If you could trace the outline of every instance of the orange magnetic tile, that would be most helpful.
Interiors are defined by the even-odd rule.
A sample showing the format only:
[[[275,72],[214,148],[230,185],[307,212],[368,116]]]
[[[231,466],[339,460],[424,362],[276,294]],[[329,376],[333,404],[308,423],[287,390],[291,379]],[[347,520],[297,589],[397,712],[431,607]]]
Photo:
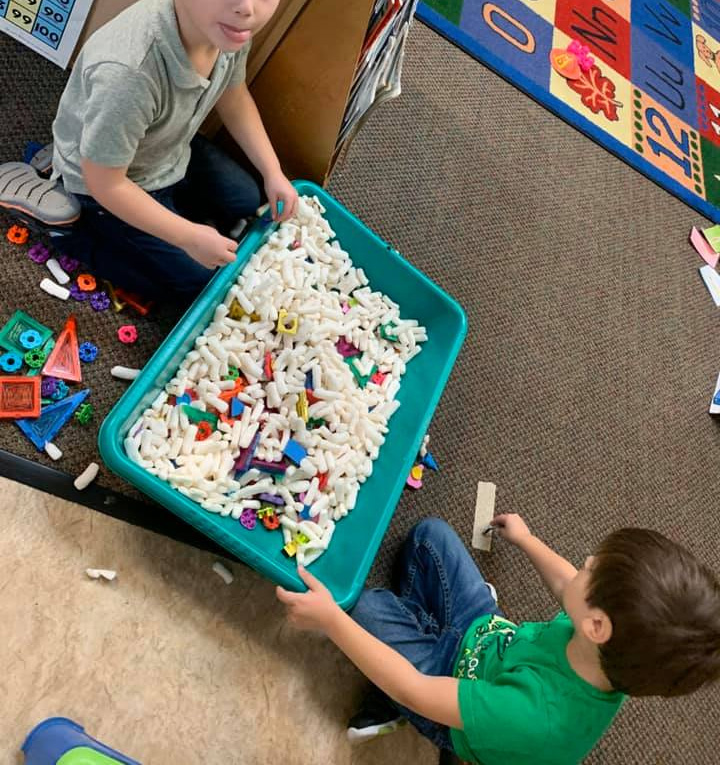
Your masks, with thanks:
[[[13,376],[11,377],[0,377],[0,419],[9,419],[36,418],[40,415],[41,404],[40,377],[21,377]]]
[[[82,378],[78,347],[76,318],[71,314],[59,336],[53,349],[42,370],[43,375],[56,377],[71,382],[80,382]]]

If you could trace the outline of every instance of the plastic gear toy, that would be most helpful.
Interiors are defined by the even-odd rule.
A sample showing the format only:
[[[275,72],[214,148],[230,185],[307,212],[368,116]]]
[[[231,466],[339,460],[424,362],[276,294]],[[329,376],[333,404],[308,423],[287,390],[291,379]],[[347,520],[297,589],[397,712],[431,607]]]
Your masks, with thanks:
[[[19,371],[23,363],[23,359],[21,355],[15,352],[7,352],[0,355],[0,368],[3,372],[12,373]]]
[[[76,282],[80,290],[87,292],[92,292],[96,289],[97,285],[95,277],[90,274],[82,273],[77,276]]]
[[[32,350],[42,345],[42,337],[38,331],[33,329],[29,329],[22,332],[19,337],[19,344],[26,350]]]
[[[50,398],[55,392],[57,388],[59,380],[57,378],[50,376],[43,378],[41,384],[41,394],[43,398]]]
[[[24,244],[28,241],[29,235],[28,229],[17,225],[13,225],[7,230],[6,239],[13,244],[20,245]]]
[[[133,325],[123,325],[118,329],[117,334],[119,341],[125,344],[132,344],[137,340],[138,334],[136,327]]]
[[[213,429],[209,422],[203,420],[198,423],[197,427],[197,431],[195,440],[199,441],[203,441],[208,439],[212,433]]]
[[[88,403],[84,403],[79,406],[74,415],[76,421],[83,426],[89,424],[94,414],[94,409],[92,405]]]
[[[58,380],[56,386],[55,391],[51,394],[50,398],[55,401],[58,401],[66,397],[69,391],[67,384],[63,380]]]
[[[28,350],[24,357],[25,363],[32,369],[38,369],[43,366],[47,357],[46,353],[38,348],[31,349],[33,350]]]
[[[78,355],[82,362],[89,363],[94,362],[98,354],[98,348],[93,343],[87,342],[83,342],[78,349]]]
[[[58,262],[63,270],[67,273],[71,273],[77,270],[80,266],[80,262],[76,259],[68,255],[63,254],[58,258]]]
[[[32,261],[40,265],[45,264],[50,257],[49,249],[41,243],[37,243],[30,247],[27,254]]]
[[[242,512],[240,516],[240,522],[245,529],[251,530],[255,528],[257,522],[257,518],[255,512],[252,508],[245,508]]]
[[[98,312],[107,310],[109,307],[111,302],[109,297],[105,291],[99,291],[92,294],[90,298],[90,303],[93,309]]]
[[[82,290],[78,284],[74,283],[70,286],[70,293],[71,297],[77,301],[81,302],[86,301],[90,299],[90,293]]]

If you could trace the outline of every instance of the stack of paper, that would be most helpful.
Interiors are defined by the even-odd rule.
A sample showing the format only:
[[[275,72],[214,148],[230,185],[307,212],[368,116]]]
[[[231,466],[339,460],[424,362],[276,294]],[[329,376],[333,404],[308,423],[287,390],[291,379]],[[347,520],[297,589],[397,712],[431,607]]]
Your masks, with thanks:
[[[690,241],[697,252],[707,264],[699,269],[701,275],[715,304],[720,307],[720,274],[715,270],[720,256],[720,224],[703,230],[693,227],[690,234]]]
[[[690,235],[690,242],[706,264],[698,269],[700,274],[716,306],[720,307],[720,276],[716,269],[720,255],[720,224],[703,230],[696,227],[692,228]],[[710,414],[720,414],[720,376],[719,374],[711,400],[709,410]]]
[[[361,52],[346,111],[338,139],[336,152],[355,134],[375,106],[399,95],[401,91],[401,77],[405,40],[419,0],[377,0],[371,18],[365,43]]]

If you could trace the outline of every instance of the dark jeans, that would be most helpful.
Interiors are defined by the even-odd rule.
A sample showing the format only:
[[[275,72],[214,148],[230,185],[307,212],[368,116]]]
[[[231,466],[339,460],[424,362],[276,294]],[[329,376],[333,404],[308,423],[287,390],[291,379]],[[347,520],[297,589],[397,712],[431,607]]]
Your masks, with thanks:
[[[59,250],[86,263],[94,273],[120,287],[152,299],[175,299],[181,302],[189,302],[200,292],[216,271],[202,266],[181,249],[131,226],[105,209],[91,196],[77,195],[82,205],[82,216],[66,236],[54,238],[53,242]],[[239,219],[253,213],[261,203],[261,190],[253,177],[206,138],[198,135],[191,142],[192,154],[185,178],[172,186],[149,193],[153,198],[165,207],[195,222],[214,221],[220,233],[227,234]]]
[[[397,560],[393,590],[379,589],[365,590],[351,613],[352,618],[372,634],[399,652],[424,674],[435,676],[452,676],[461,642],[473,620],[486,613],[502,614],[488,586],[468,551],[452,528],[441,519],[431,518],[418,523],[411,531],[400,552]],[[452,749],[447,728],[395,704],[400,712],[424,735],[442,749]]]

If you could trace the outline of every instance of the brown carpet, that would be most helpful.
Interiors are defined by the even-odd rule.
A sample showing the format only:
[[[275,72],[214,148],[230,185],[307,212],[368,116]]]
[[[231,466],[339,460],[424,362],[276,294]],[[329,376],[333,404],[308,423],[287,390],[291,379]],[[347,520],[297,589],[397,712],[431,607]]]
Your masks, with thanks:
[[[367,124],[329,190],[462,303],[469,318],[469,336],[432,426],[432,448],[443,469],[418,493],[403,497],[371,576],[371,583],[385,583],[395,547],[413,523],[427,514],[445,516],[468,541],[477,479],[498,484],[498,511],[521,511],[535,531],[578,564],[609,530],[627,523],[655,528],[684,543],[717,571],[720,528],[714,493],[718,429],[706,412],[717,370],[716,311],[696,271],[700,261],[686,242],[690,226],[703,223],[695,213],[419,24],[409,40],[402,99],[382,108]],[[715,763],[720,725],[720,691],[711,688],[684,700],[632,702],[586,762],[600,765]],[[0,141],[0,160],[16,159],[26,138],[46,138],[61,78],[9,39],[0,37],[0,66],[20,73],[20,85],[10,84],[11,128]],[[543,619],[556,610],[527,561],[500,541],[481,566],[497,585],[509,614],[518,619]],[[1,318],[19,306],[58,327],[62,312],[38,291],[39,267],[16,264],[23,259],[4,242],[0,247]],[[110,331],[118,317],[93,315],[83,307],[78,312],[83,329],[100,344],[106,365],[116,353],[127,363],[140,363],[169,326],[159,317],[142,327],[143,347],[133,350],[119,348]],[[70,473],[94,451],[90,436],[72,426],[57,442],[67,447],[63,467]],[[121,392],[97,366],[93,399],[100,409]],[[0,448],[25,448],[13,426],[1,425]]]
[[[50,275],[46,267],[33,263],[25,254],[37,237],[32,236],[27,246],[12,246],[4,237],[9,220],[0,213],[2,236],[0,240],[0,326],[19,308],[55,331],[57,337],[71,310],[77,317],[79,342],[90,341],[98,346],[99,354],[95,363],[82,365],[83,383],[71,387],[72,392],[89,386],[91,393],[87,400],[95,409],[94,421],[85,428],[71,421],[53,441],[63,452],[63,459],[56,463],[35,448],[12,423],[0,423],[0,448],[54,467],[71,475],[78,475],[90,461],[99,459],[96,443],[99,424],[128,385],[111,377],[110,369],[115,365],[141,368],[179,318],[179,310],[167,307],[158,308],[145,319],[129,309],[118,314],[111,310],[96,313],[87,302],[62,301],[48,295],[39,289],[41,279]],[[7,36],[0,34],[0,70],[5,73],[0,91],[0,109],[3,115],[3,129],[0,135],[0,162],[22,160],[24,147],[29,139],[44,143],[52,139],[51,126],[67,74]],[[102,466],[99,481],[103,486],[139,498],[143,496]],[[133,345],[122,345],[116,335],[118,327],[129,322],[138,328],[139,340]]]

